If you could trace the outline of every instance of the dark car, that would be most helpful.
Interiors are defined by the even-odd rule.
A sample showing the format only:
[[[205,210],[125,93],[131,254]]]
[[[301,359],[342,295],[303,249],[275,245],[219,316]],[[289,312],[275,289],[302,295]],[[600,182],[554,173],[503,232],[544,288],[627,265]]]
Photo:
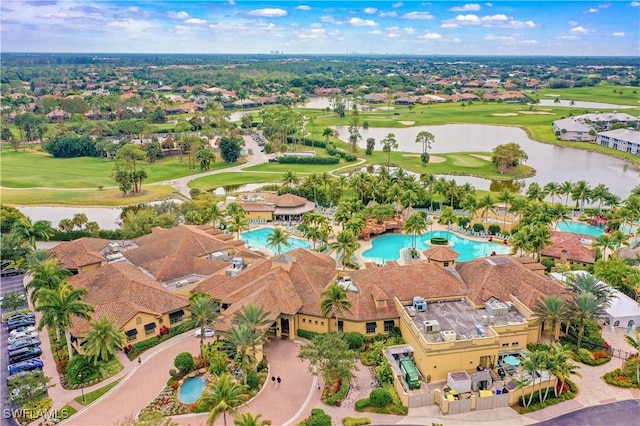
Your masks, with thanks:
[[[0,272],[0,276],[4,277],[20,275],[24,275],[26,272],[26,270],[21,268],[7,268],[9,269],[4,269]]]
[[[10,322],[8,322],[8,328],[10,331],[22,327],[27,326],[31,326],[35,325],[35,318],[20,318],[20,319]]]
[[[8,371],[10,375],[14,375],[17,373],[25,371],[31,371],[37,369],[41,369],[43,366],[43,361],[39,359],[32,359],[30,360],[21,362],[9,365],[8,366]]]
[[[35,346],[39,346],[41,342],[38,338],[28,338],[26,339],[18,340],[8,346],[7,349],[9,351],[13,351],[21,348]]]
[[[276,158],[269,158],[268,162],[278,162],[278,159]]]
[[[42,351],[39,347],[35,347],[26,347],[12,351],[8,352],[8,358],[10,363],[15,363],[32,359],[38,357],[42,355]]]

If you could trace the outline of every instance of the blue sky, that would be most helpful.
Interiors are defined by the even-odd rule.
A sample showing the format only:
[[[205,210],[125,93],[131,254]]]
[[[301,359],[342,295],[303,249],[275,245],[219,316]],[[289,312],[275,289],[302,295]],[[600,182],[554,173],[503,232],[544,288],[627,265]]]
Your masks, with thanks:
[[[163,1],[83,0],[3,0],[1,4],[0,48],[5,52],[120,52],[143,53],[268,53],[281,50],[286,54],[320,54],[369,53],[386,54],[575,55],[582,56],[613,55],[640,56],[640,1],[507,1],[478,2],[420,1],[271,1],[231,0],[227,1],[167,0]]]

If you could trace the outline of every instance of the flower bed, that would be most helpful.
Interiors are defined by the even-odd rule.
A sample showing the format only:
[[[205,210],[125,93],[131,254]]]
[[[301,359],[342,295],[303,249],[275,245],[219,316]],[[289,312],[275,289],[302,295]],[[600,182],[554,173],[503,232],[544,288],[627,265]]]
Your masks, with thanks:
[[[177,390],[167,386],[160,393],[156,398],[141,411],[141,413],[148,412],[160,412],[164,416],[169,416],[185,414],[193,412],[193,404],[189,404],[189,405],[181,403],[177,398]]]

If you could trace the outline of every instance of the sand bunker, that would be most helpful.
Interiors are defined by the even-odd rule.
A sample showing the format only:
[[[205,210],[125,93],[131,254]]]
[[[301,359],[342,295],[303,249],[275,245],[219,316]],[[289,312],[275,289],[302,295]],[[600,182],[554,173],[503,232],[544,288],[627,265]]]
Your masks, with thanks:
[[[474,157],[487,161],[492,161],[492,158],[489,156],[485,155],[473,154],[469,154],[473,157]]]
[[[411,126],[411,125],[415,124],[415,121],[399,121],[399,123],[407,126]]]
[[[510,116],[516,116],[519,114],[515,113],[495,113],[491,115],[496,116],[507,117]]]
[[[441,163],[446,161],[446,158],[433,155],[430,155],[429,162],[432,163]]]
[[[521,114],[536,115],[555,115],[551,112],[541,111],[517,111]]]

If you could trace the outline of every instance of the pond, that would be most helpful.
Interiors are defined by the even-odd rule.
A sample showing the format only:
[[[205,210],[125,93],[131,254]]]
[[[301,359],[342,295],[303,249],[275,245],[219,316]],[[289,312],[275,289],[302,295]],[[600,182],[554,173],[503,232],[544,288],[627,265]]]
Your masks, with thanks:
[[[416,134],[424,130],[431,132],[436,138],[431,150],[431,154],[471,151],[489,152],[498,145],[513,142],[518,143],[527,154],[529,158],[526,164],[536,169],[536,175],[523,180],[526,186],[535,181],[542,186],[549,182],[557,182],[585,180],[592,186],[602,183],[609,187],[611,192],[623,198],[627,198],[632,190],[640,181],[640,172],[627,162],[598,153],[540,143],[529,139],[525,131],[518,127],[513,127],[471,124],[450,124],[438,126],[420,126],[404,128],[377,128],[361,129],[362,139],[360,143],[361,148],[366,148],[366,138],[373,137],[376,141],[376,149],[381,149],[380,141],[390,133],[394,133],[399,146],[399,151],[420,153],[421,146],[415,143]],[[490,190],[491,180],[460,176],[454,176],[458,184],[466,182],[473,184],[476,189]],[[349,132],[347,126],[336,126],[340,140],[347,141]],[[502,184],[514,186],[514,182]]]
[[[554,98],[550,94],[548,99],[540,99],[539,106],[556,106],[576,108],[603,109],[630,109],[637,108],[636,106],[628,105],[619,105],[603,103],[596,102],[578,101],[572,101],[575,103],[571,106],[571,100],[561,99],[559,103],[556,103]],[[589,112],[595,112],[594,110]]]

